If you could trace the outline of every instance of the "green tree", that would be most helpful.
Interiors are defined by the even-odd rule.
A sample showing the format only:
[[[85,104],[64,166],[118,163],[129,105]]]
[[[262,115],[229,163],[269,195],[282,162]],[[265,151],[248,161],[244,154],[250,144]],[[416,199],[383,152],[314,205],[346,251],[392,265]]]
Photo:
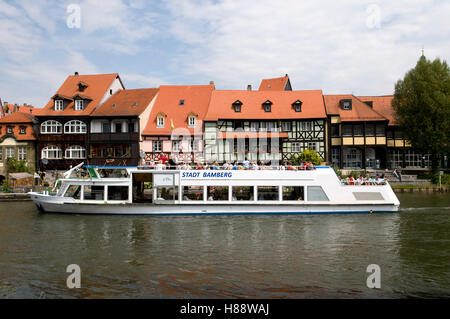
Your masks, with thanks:
[[[320,165],[323,161],[323,160],[314,150],[306,149],[298,156],[292,156],[291,161],[292,159],[293,165],[298,166],[300,162],[300,160],[304,162],[308,162],[310,161],[315,165]]]
[[[392,104],[394,111],[394,117],[402,132],[405,139],[410,141],[413,148],[418,151],[424,153],[429,153],[431,156],[432,168],[433,172],[437,172],[439,167],[439,155],[449,151],[450,124],[450,69],[447,63],[438,59],[431,61],[422,56],[419,60],[414,68],[407,72],[403,79],[398,81],[395,86],[395,94]]]

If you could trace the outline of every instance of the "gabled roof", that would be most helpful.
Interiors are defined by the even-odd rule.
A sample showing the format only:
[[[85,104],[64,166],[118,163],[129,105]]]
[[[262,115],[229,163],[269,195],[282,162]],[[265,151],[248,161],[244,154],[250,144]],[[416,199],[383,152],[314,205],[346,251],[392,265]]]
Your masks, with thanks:
[[[394,125],[396,125],[394,115],[394,111],[392,105],[392,101],[394,97],[394,95],[388,95],[384,96],[370,96],[358,97],[361,101],[366,102],[372,102],[372,106],[375,111],[382,115],[386,118],[389,119],[389,126]]]
[[[148,89],[144,89],[122,90],[117,92],[104,103],[94,110],[91,114],[91,116],[137,116],[144,112],[158,92],[158,88],[152,88]]]
[[[33,128],[31,126],[33,122],[33,116],[28,113],[18,112],[14,112],[0,119],[0,126],[14,125],[13,134],[16,139],[20,141],[24,141],[35,140],[36,138],[34,134]],[[6,131],[3,127],[1,130],[0,140],[7,137]],[[21,124],[26,126],[25,134],[20,134],[20,126],[15,124]]]
[[[212,93],[216,87],[212,84],[210,85],[171,86],[160,86],[159,91],[150,115],[149,120],[142,134],[145,135],[171,135],[171,123],[173,123],[174,129],[183,128],[187,130],[192,134],[195,132],[194,128],[188,128],[188,115],[192,112],[198,114],[196,129],[198,131],[202,131],[202,126],[201,122],[207,111]],[[167,115],[164,128],[157,128],[156,116],[161,113]],[[184,100],[184,103],[180,103],[180,100]]]
[[[69,104],[65,108],[63,111],[54,111],[54,102],[53,98],[51,99],[39,114],[41,116],[73,116],[75,115],[80,116],[85,115],[83,116],[89,115],[100,102],[107,92],[113,82],[116,78],[120,80],[119,76],[116,72],[111,74],[83,75],[74,74],[76,75],[69,75],[53,97],[57,96],[62,96],[71,99]],[[80,111],[75,111],[74,106],[74,101],[71,101],[77,94],[81,94],[92,99],[87,105],[85,109]],[[80,93],[78,84],[82,82],[88,85],[86,89],[81,92]]]
[[[32,123],[33,121],[33,115],[29,113],[19,112],[13,112],[15,113],[8,114],[4,117],[0,119],[0,124],[13,123]]]
[[[259,87],[259,91],[277,91],[292,90],[291,87],[289,78],[287,74],[284,77],[268,79],[263,79]]]
[[[325,103],[328,116],[329,115],[340,115],[341,121],[387,121],[388,119],[380,114],[376,111],[353,95],[324,95]],[[351,110],[343,110],[340,105],[340,100],[352,100],[352,105]]]
[[[212,95],[210,105],[204,121],[216,121],[219,119],[283,119],[303,119],[326,118],[325,108],[321,90],[297,91],[255,91],[233,90],[215,90]],[[235,112],[232,105],[237,100],[242,101],[241,112]],[[296,112],[292,104],[298,100],[302,101],[302,105],[301,112]],[[271,112],[265,112],[263,105],[268,100],[272,101]]]

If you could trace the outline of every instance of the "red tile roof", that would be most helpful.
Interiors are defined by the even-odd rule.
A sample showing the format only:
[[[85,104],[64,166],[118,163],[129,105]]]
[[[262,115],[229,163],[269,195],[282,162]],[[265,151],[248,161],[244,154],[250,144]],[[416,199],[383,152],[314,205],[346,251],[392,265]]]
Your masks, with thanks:
[[[7,115],[0,120],[0,124],[1,128],[0,138],[6,135],[6,126],[13,126],[13,135],[20,141],[32,140],[36,140],[32,126],[33,121],[33,117],[31,114],[19,112],[14,112],[14,113]],[[26,127],[25,134],[20,134],[20,129],[21,125]]]
[[[372,102],[373,107],[373,111],[374,110],[388,119],[389,119],[389,126],[394,125],[396,125],[394,115],[394,111],[392,107],[392,101],[394,97],[393,95],[387,95],[385,96],[370,96],[358,97],[361,101],[366,102],[366,101],[371,102]]]
[[[63,111],[54,111],[54,100],[51,98],[43,110],[39,112],[39,116],[73,116],[75,115],[80,116],[85,115],[83,116],[89,115],[100,102],[115,79],[119,77],[117,73],[113,73],[111,74],[85,75],[72,75],[67,77],[65,81],[58,90],[53,97],[57,95],[66,97],[72,99],[79,93],[92,99],[87,105],[85,109],[80,111],[75,111],[74,106],[74,101],[70,101],[70,102]],[[78,83],[82,82],[88,85],[81,93],[79,90]]]
[[[216,121],[219,119],[303,119],[326,118],[325,107],[321,90],[299,91],[247,91],[241,90],[237,91],[231,90],[215,90],[212,95],[210,106],[204,121]],[[272,102],[271,108],[271,112],[265,112],[262,104],[268,100]],[[242,101],[241,112],[235,112],[232,104],[237,101]],[[298,100],[302,101],[301,112],[296,112],[292,105]]]
[[[94,110],[91,114],[91,116],[137,116],[144,112],[158,92],[158,88],[150,88],[148,89],[144,89],[122,90],[116,93],[111,97],[104,103]]]
[[[387,119],[376,111],[353,95],[324,95],[325,103],[328,116],[329,115],[340,115],[341,121],[386,121]],[[351,110],[343,110],[340,105],[340,101],[344,99],[348,99],[352,100],[352,106]]]
[[[194,128],[188,128],[188,114],[193,113],[198,115],[196,123],[196,131],[202,132],[202,125],[201,121],[207,112],[212,92],[216,88],[212,85],[173,86],[160,86],[158,95],[150,115],[149,120],[142,134],[145,135],[171,135],[171,121],[175,129],[182,128],[187,129],[192,135],[194,132]],[[157,128],[157,114],[165,114],[165,128]],[[179,105],[181,100],[183,100],[183,105]]]
[[[13,112],[15,113],[8,114],[0,120],[0,124],[9,123],[32,123],[33,119],[33,115],[29,113],[19,112]]]
[[[11,113],[15,112],[15,105],[13,104],[7,104],[6,106],[2,105],[4,115],[8,114],[8,112]],[[30,113],[30,111],[33,107],[29,105],[19,105],[19,112],[28,113]]]
[[[263,79],[260,84],[259,91],[281,91],[286,90],[286,87],[288,83],[289,79],[288,75],[285,75],[284,77],[268,79]]]

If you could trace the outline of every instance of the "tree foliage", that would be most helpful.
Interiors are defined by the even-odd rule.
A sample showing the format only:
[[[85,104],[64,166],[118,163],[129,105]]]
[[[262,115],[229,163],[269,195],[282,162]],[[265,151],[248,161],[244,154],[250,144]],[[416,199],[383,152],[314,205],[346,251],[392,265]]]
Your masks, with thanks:
[[[21,160],[18,160],[14,158],[8,158],[6,165],[8,175],[10,173],[24,172],[31,173],[32,173],[32,169],[27,166],[25,161]]]
[[[431,61],[422,56],[419,60],[414,68],[407,72],[403,79],[398,81],[395,86],[395,94],[392,104],[394,111],[394,117],[402,132],[404,138],[410,141],[413,148],[419,152],[431,154],[431,158],[433,171],[438,170],[438,155],[449,152],[450,124],[450,69],[447,63],[438,59]]]
[[[314,150],[306,149],[298,156],[293,156],[292,159],[293,164],[297,166],[299,165],[300,161],[304,162],[308,162],[310,161],[315,165],[320,165],[323,161],[323,160]]]

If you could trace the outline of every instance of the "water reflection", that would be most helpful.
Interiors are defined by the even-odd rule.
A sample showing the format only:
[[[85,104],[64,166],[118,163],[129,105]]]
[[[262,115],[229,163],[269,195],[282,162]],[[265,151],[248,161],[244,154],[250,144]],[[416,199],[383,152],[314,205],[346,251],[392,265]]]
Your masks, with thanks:
[[[43,215],[37,213],[31,203],[0,203],[0,286],[10,288],[0,291],[0,297],[40,297],[44,291],[46,298],[60,297],[208,297],[290,297],[294,298],[313,297],[345,297],[437,296],[450,294],[449,197],[421,197],[415,193],[401,199],[405,211],[398,214],[301,216],[297,215],[187,216],[111,216]],[[65,288],[65,267],[72,263],[80,264],[83,274],[82,289],[75,291]],[[366,266],[372,263],[380,264],[382,271],[382,290],[371,290],[366,287]],[[409,210],[408,203],[430,208],[425,210]]]

